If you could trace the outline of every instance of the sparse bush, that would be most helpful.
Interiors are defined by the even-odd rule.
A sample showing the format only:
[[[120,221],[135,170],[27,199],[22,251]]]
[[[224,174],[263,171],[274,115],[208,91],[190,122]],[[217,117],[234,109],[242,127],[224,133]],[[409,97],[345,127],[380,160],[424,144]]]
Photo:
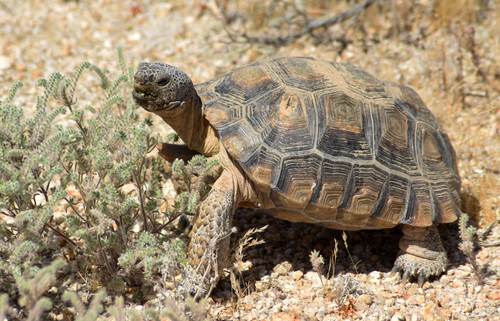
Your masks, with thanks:
[[[41,79],[38,83],[45,91],[37,98],[35,116],[24,115],[23,109],[14,103],[16,93],[23,85],[16,81],[5,100],[0,103],[0,259],[0,289],[13,297],[21,296],[15,317],[34,319],[53,306],[46,292],[50,284],[59,287],[65,278],[54,278],[65,262],[60,259],[51,264],[46,257],[63,258],[67,264],[64,273],[82,277],[87,283],[88,290],[94,293],[104,287],[116,295],[126,291],[125,285],[154,284],[152,276],[161,274],[163,279],[170,277],[185,263],[184,236],[175,235],[172,222],[184,212],[194,212],[198,203],[208,191],[208,187],[198,190],[189,190],[182,195],[173,208],[169,208],[163,192],[163,162],[160,158],[147,156],[161,140],[151,135],[151,120],[139,118],[136,104],[129,99],[133,76],[132,67],[127,69],[120,49],[119,56],[122,74],[110,79],[110,72],[87,62],[80,64],[71,78],[56,72],[47,79]],[[98,106],[83,105],[79,101],[76,88],[85,72],[97,73],[101,81],[101,102]],[[87,308],[83,306],[76,293],[66,292],[60,300],[68,301],[76,308],[77,318],[93,320],[103,313],[102,303],[107,294],[101,291]],[[177,162],[174,168],[186,181],[196,168],[200,169],[205,176],[215,164],[198,155],[186,165]],[[7,302],[1,297],[0,316],[8,313]],[[60,122],[63,115],[69,113],[66,122]],[[123,312],[123,303],[120,310],[115,306],[115,314]]]

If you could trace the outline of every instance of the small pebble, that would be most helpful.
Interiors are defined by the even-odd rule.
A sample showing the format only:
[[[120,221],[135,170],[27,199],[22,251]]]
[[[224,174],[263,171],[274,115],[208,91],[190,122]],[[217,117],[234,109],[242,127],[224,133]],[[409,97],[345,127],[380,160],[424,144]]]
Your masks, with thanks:
[[[292,274],[293,281],[294,280],[296,281],[299,280],[303,277],[304,273],[301,271],[294,271]]]
[[[398,312],[396,313],[392,316],[391,321],[404,321],[405,319],[406,318],[402,315],[403,314]]]
[[[356,300],[356,302],[355,307],[357,311],[363,311],[369,308],[373,301],[371,297],[370,296],[366,294],[361,294]]]
[[[492,292],[494,293],[490,293],[487,295],[488,299],[493,300],[499,300],[500,298],[500,292]]]
[[[292,268],[292,264],[286,261],[279,264],[274,267],[273,271],[279,275],[284,275],[288,273]]]
[[[414,295],[410,296],[407,300],[407,304],[410,305],[418,305],[418,306],[422,305],[425,301],[425,297],[426,296],[418,294],[420,295]]]

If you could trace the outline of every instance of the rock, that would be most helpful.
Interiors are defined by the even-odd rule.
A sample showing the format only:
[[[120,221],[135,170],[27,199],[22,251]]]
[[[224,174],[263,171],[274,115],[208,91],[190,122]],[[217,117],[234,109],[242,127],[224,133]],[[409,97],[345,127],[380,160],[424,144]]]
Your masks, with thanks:
[[[274,267],[273,272],[274,272],[279,275],[284,275],[288,273],[288,272],[292,270],[292,264],[289,262],[286,261],[279,264]]]
[[[363,311],[369,308],[373,301],[371,297],[366,294],[361,294],[356,300],[355,307],[357,311]]]
[[[256,281],[255,284],[255,288],[257,291],[261,291],[265,290],[269,288],[269,284],[267,283],[265,283],[261,281]]]
[[[451,300],[450,296],[446,296],[438,300],[438,302],[440,305],[444,305],[448,304]]]
[[[477,258],[481,260],[484,260],[488,258],[489,254],[487,251],[481,251],[477,254]]]
[[[374,280],[381,279],[383,277],[383,273],[382,273],[379,271],[373,271],[368,274],[368,275],[370,279],[370,280]]]
[[[392,316],[391,321],[402,321],[406,320],[406,319],[402,313],[398,312],[396,313]]]
[[[320,276],[317,272],[313,271],[310,271],[305,274],[304,278],[312,283],[313,287],[315,287],[322,286],[324,282],[322,282],[323,276],[322,275],[320,280]],[[326,282],[326,280],[323,280],[324,281]]]
[[[295,313],[287,314],[289,313],[287,313],[282,312],[275,315],[271,316],[271,321],[285,321],[289,320],[291,321],[296,320],[295,317]]]
[[[442,320],[446,320],[450,319],[451,315],[451,313],[448,309],[439,308],[435,303],[431,302],[424,306],[422,310],[423,314],[423,319],[426,320],[434,320],[438,321]]]
[[[292,276],[293,280],[298,281],[296,280],[300,280],[303,276],[305,274],[301,271],[294,271],[293,273],[292,271]]]
[[[291,292],[292,294],[297,292],[297,285],[296,287],[295,283],[286,283],[282,288],[284,292]]]
[[[464,287],[464,282],[462,280],[458,279],[457,279],[450,285],[454,288],[460,288]]]
[[[424,295],[423,295],[417,294],[419,295],[414,295],[410,296],[407,300],[407,304],[410,305],[416,305],[420,306],[425,302],[425,298]]]
[[[487,295],[488,299],[493,300],[499,300],[500,298],[500,292],[494,292],[490,293]]]
[[[369,282],[374,283],[372,284],[378,285],[381,283],[382,279],[383,276],[381,272],[378,271],[374,271],[368,274]]]

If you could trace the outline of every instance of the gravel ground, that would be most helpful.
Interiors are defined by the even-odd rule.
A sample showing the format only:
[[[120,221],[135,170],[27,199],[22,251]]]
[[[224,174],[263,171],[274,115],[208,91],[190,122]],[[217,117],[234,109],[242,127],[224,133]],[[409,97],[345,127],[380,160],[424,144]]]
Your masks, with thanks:
[[[456,225],[449,225],[440,229],[445,247],[449,254],[450,266],[446,274],[427,283],[420,289],[416,283],[401,284],[397,276],[391,277],[389,273],[398,250],[399,231],[393,230],[348,232],[346,249],[341,233],[310,225],[285,222],[254,212],[241,212],[237,225],[242,231],[268,224],[267,232],[258,235],[267,242],[249,251],[246,258],[255,265],[242,275],[242,297],[235,303],[236,295],[231,293],[229,280],[221,283],[212,296],[210,314],[216,319],[257,320],[336,320],[341,318],[374,320],[499,320],[499,292],[500,286],[498,248],[483,248],[477,254],[479,265],[485,268],[482,272],[487,281],[482,285],[478,282],[472,269],[458,249],[458,231]],[[327,262],[322,279],[312,268],[309,255],[313,250],[319,251]],[[331,259],[335,259],[333,252],[335,245],[334,239],[339,241],[335,264],[327,264]],[[335,277],[329,277],[334,273],[329,266],[335,266]],[[491,234],[497,235],[500,231],[496,228]]]
[[[121,46],[128,63],[135,65],[142,60],[167,62],[188,71],[196,84],[250,62],[280,56],[311,56],[355,64],[383,78],[413,86],[428,104],[448,132],[457,152],[467,207],[483,239],[477,245],[476,256],[484,282],[479,281],[471,266],[458,249],[459,240],[457,224],[451,224],[440,228],[451,265],[446,274],[427,282],[421,289],[414,283],[403,285],[388,275],[397,252],[398,230],[347,232],[347,248],[340,232],[313,226],[280,221],[254,211],[241,211],[236,221],[240,236],[249,229],[270,225],[266,231],[255,236],[266,242],[245,252],[245,258],[254,266],[238,276],[241,289],[233,292],[229,277],[222,280],[209,299],[208,317],[217,320],[335,320],[344,318],[370,320],[500,320],[500,246],[490,246],[500,239],[499,223],[486,233],[486,229],[500,218],[500,41],[500,5],[491,1],[487,19],[480,25],[449,18],[449,28],[439,28],[438,23],[425,22],[425,38],[417,29],[392,37],[375,36],[386,33],[395,20],[372,12],[363,23],[369,42],[360,41],[359,32],[349,35],[354,41],[339,54],[337,42],[320,43],[307,36],[281,48],[257,44],[235,43],[229,39],[214,1],[96,1],[0,0],[0,97],[4,97],[14,80],[21,80],[26,84],[15,99],[18,104],[25,106],[27,113],[33,110],[35,98],[41,91],[34,85],[37,77],[47,77],[55,70],[69,75],[80,62],[87,60],[112,70],[119,70],[115,47]],[[321,276],[312,267],[309,256],[314,249],[327,261]],[[463,42],[473,26],[476,49],[465,52]],[[395,8],[411,17],[408,1],[394,1]],[[170,130],[158,120],[154,119],[157,130],[165,133]],[[480,80],[477,71],[482,68],[488,74],[488,81]],[[457,98],[457,91],[465,92],[464,101]],[[416,1],[422,7],[430,6],[427,1]],[[333,26],[330,31],[340,33],[342,28]],[[338,240],[338,252],[334,256],[335,240]]]

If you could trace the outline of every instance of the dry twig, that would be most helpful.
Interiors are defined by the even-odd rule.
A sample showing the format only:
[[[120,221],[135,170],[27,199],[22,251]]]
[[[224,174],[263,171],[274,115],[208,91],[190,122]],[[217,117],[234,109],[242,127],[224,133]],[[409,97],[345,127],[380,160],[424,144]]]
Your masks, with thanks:
[[[318,29],[326,29],[333,25],[340,23],[346,20],[359,15],[374,3],[374,0],[366,0],[358,6],[352,9],[325,20],[309,20],[305,14],[296,8],[297,13],[306,21],[306,25],[300,30],[291,34],[283,36],[279,35],[275,37],[259,37],[251,36],[244,32],[238,35],[236,32],[230,31],[227,27],[226,30],[232,41],[236,42],[255,43],[279,46],[285,46],[291,44],[304,35],[311,34]],[[220,14],[224,17],[226,24],[231,20],[227,13],[223,10],[220,10]]]

